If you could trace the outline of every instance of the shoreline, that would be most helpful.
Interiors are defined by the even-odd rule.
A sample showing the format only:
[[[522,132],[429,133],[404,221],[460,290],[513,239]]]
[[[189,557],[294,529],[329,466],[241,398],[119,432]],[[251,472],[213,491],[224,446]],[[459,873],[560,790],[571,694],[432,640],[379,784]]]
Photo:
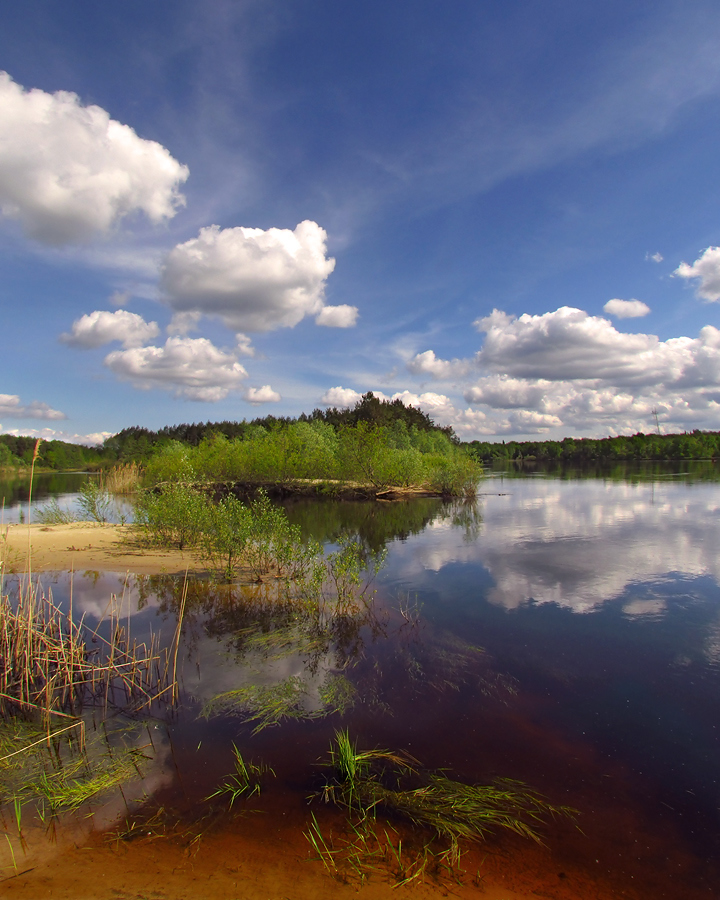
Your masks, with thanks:
[[[99,571],[130,572],[134,574],[168,574],[201,573],[207,571],[207,566],[196,553],[144,547],[140,545],[132,526],[83,522],[59,525],[25,524],[5,525],[0,534],[0,573],[4,575],[21,574],[28,571],[28,540],[30,544],[30,571]]]

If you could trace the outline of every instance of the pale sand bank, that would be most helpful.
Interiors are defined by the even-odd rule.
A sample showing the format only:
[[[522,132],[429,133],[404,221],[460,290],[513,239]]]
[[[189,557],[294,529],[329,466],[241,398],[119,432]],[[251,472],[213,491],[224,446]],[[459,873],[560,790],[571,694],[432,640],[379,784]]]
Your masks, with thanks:
[[[130,526],[104,525],[93,523],[74,523],[61,525],[7,525],[0,531],[0,561],[5,574],[27,571],[28,535],[30,542],[32,571],[111,571],[147,574],[198,572],[206,568],[196,554],[145,548],[139,546],[133,530]]]

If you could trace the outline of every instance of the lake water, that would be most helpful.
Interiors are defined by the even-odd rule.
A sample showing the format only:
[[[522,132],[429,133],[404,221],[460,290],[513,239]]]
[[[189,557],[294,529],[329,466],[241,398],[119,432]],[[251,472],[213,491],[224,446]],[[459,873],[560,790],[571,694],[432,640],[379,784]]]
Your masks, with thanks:
[[[81,486],[89,480],[98,478],[97,473],[69,472],[39,473],[34,477],[32,495],[29,495],[29,480],[25,477],[11,477],[7,475],[0,475],[0,524],[13,524],[28,522],[37,522],[51,500],[56,499],[62,512],[82,518],[82,512],[79,502]],[[132,516],[131,505],[125,497],[117,497],[107,510],[107,521],[118,523],[122,521],[130,521]]]
[[[251,854],[259,872],[282,860],[284,884],[298,888],[292,896],[331,896],[341,887],[313,860],[303,835],[313,811],[325,832],[342,829],[340,814],[309,797],[318,791],[334,730],[346,726],[361,749],[382,748],[407,751],[431,770],[446,769],[465,783],[517,778],[542,792],[552,803],[578,809],[577,821],[555,819],[542,828],[544,846],[499,832],[464,856],[462,886],[449,877],[422,889],[438,894],[568,898],[691,898],[720,896],[720,476],[706,465],[682,472],[660,467],[588,477],[566,473],[524,475],[496,473],[483,480],[477,502],[448,504],[427,498],[406,503],[295,502],[286,506],[291,519],[331,547],[344,533],[359,536],[369,552],[388,551],[376,580],[374,601],[353,615],[309,621],[287,604],[267,601],[278,585],[216,587],[204,579],[189,585],[181,654],[183,693],[178,713],[150,724],[158,746],[144,786],[152,809],[172,809],[179,822],[196,822],[221,778],[232,770],[232,743],[248,758],[265,761],[277,774],[251,805],[266,815],[218,816],[203,851],[207,866],[221,853]],[[119,596],[137,637],[159,629],[171,640],[183,586],[172,579],[88,573],[73,578],[73,605],[91,623],[101,618],[111,594]],[[283,685],[296,692],[301,717],[252,733],[257,724],[223,711],[205,718],[199,714],[220,693],[240,688],[269,691]],[[346,710],[327,715],[327,685],[346,687]],[[243,897],[265,896],[266,883],[245,874]],[[48,577],[56,599],[70,598],[69,576]],[[142,842],[128,849],[128,864],[142,864]],[[389,885],[377,873],[365,891]],[[109,826],[116,809],[97,820]]]

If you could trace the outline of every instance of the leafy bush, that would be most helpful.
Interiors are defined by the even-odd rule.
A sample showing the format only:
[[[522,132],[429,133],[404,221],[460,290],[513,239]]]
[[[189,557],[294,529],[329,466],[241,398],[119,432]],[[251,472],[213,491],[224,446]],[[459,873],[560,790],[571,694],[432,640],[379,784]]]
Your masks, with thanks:
[[[86,481],[80,488],[80,495],[78,499],[79,513],[79,518],[100,523],[108,522],[112,514],[114,506],[112,497],[100,482],[94,479]]]
[[[179,484],[170,484],[155,492],[146,491],[137,498],[135,506],[135,521],[137,525],[144,526],[151,540],[161,545],[177,546],[180,550],[198,546],[202,538],[208,531],[208,526],[212,504],[206,496],[190,486]]]

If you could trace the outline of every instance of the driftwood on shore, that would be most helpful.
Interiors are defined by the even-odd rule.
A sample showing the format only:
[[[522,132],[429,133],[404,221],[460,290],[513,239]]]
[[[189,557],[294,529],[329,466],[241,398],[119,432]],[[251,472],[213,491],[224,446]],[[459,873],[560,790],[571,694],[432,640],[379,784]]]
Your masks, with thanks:
[[[442,498],[450,495],[440,491],[413,486],[407,487],[381,487],[355,482],[324,480],[297,479],[281,482],[264,482],[246,481],[218,482],[208,486],[217,498],[231,494],[243,500],[251,499],[261,491],[276,500],[294,496],[351,500],[405,500],[422,497],[431,497]]]

